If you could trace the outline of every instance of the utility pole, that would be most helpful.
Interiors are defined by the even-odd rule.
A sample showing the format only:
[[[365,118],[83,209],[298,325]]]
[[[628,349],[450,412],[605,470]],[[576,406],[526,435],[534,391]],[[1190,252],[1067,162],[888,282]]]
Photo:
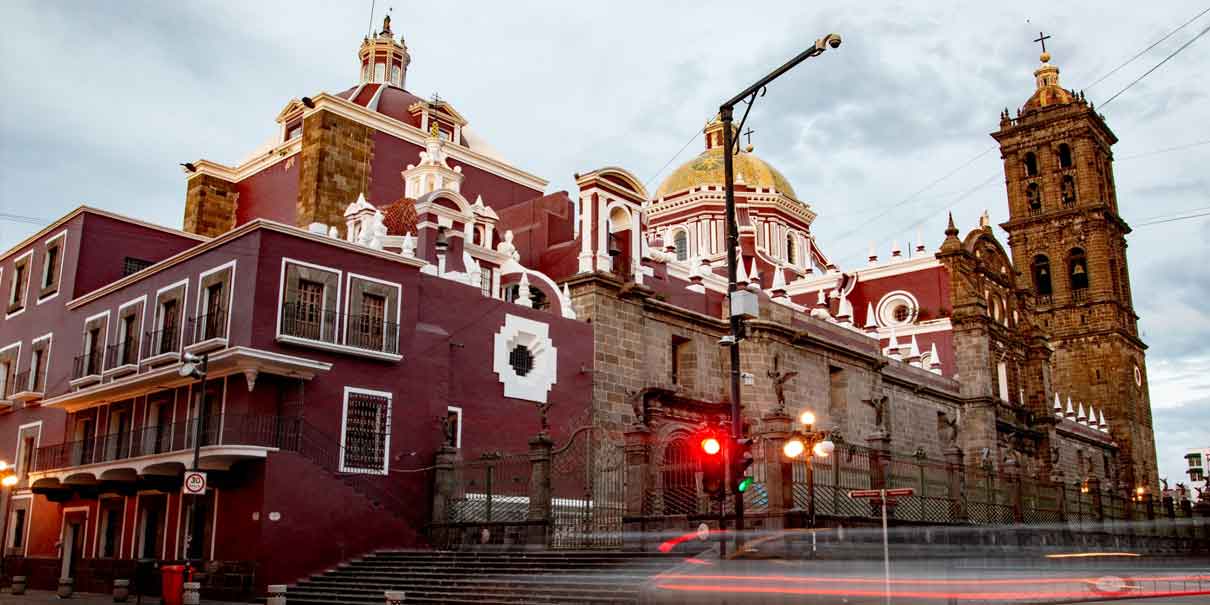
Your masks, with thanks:
[[[732,127],[734,108],[741,101],[747,105],[738,129],[742,130],[752,106],[758,96],[763,96],[766,86],[775,79],[807,59],[820,55],[828,48],[837,48],[841,43],[841,36],[833,33],[816,40],[813,45],[720,106],[719,113],[723,128],[725,193],[725,217],[727,225],[727,244],[728,286],[730,309],[730,336],[728,340],[730,351],[731,446],[726,449],[728,453],[735,451],[737,442],[743,438],[740,357],[739,343],[742,337],[743,317],[737,302],[738,230],[735,207],[733,154],[736,143],[733,139]],[[743,493],[731,485],[736,516],[735,531],[735,541],[737,552],[742,542],[742,533],[744,529],[744,510]],[[729,455],[728,466],[737,464],[735,457]],[[727,477],[732,478],[733,473],[729,472]]]

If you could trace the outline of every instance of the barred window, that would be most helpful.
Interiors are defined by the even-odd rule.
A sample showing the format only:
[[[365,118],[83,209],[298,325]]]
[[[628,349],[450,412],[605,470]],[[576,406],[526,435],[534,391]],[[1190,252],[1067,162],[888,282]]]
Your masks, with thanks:
[[[307,280],[299,280],[298,290],[297,329],[302,337],[316,339],[320,338],[322,323],[321,313],[324,299],[324,284]]]
[[[363,292],[361,306],[361,313],[357,322],[357,337],[358,345],[362,347],[377,350],[383,350],[386,297]]]
[[[345,396],[344,424],[342,434],[342,449],[341,468],[342,472],[385,473],[387,468],[387,453],[390,431],[390,394],[383,393],[346,389]]]
[[[532,352],[524,345],[517,345],[511,352],[509,358],[509,363],[516,372],[518,376],[524,376],[530,373],[534,367],[534,357]]]
[[[492,271],[490,268],[486,268],[480,271],[480,284],[481,290],[484,296],[489,298],[493,297],[492,280]]]
[[[152,265],[152,261],[129,257],[125,257],[123,264],[123,276],[127,276],[140,271]]]

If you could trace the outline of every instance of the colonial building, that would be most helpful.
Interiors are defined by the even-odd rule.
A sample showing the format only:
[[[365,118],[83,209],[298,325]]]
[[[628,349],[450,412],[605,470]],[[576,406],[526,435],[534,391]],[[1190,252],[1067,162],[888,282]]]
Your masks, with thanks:
[[[500,158],[447,99],[417,97],[404,89],[411,54],[387,21],[361,44],[358,84],[342,92],[294,98],[278,115],[279,135],[237,167],[201,160],[187,164],[183,231],[81,207],[0,256],[0,290],[8,298],[0,332],[0,459],[15,462],[19,482],[6,496],[4,550],[36,586],[68,575],[93,591],[136,558],[201,562],[214,589],[250,590],[295,579],[377,547],[426,545],[426,525],[446,521],[444,504],[434,512],[433,461],[521,451],[539,431],[561,444],[579,427],[596,427],[643,465],[684,461],[689,433],[727,410],[726,296],[721,123],[706,124],[704,152],[670,174],[653,194],[623,168],[606,167],[576,175],[579,213],[566,191],[543,195],[547,182]],[[938,248],[917,242],[859,267],[837,267],[816,242],[811,223],[831,203],[808,204],[778,170],[748,150],[736,151],[741,286],[758,294],[761,307],[740,344],[745,424],[755,434],[781,425],[786,414],[810,409],[837,440],[985,469],[1142,494],[1158,490],[1143,350],[1130,300],[1124,237],[1112,183],[1112,133],[1082,95],[1058,87],[1058,71],[1043,54],[1036,91],[1014,119],[1002,113],[1000,127],[1010,211],[1008,250],[985,218],[963,237],[952,219]],[[679,478],[642,472],[627,477],[626,491],[666,490]],[[195,461],[209,478],[205,495],[182,495],[182,479]],[[695,508],[656,498],[637,507],[645,514],[684,512]],[[590,475],[574,485],[586,503],[596,482]],[[192,356],[205,356],[205,376],[188,373]],[[762,454],[762,464],[776,464],[775,447]]]

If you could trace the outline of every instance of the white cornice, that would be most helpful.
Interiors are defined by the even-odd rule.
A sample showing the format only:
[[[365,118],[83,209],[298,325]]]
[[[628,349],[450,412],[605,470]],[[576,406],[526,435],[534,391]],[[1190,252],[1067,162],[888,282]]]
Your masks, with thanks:
[[[124,287],[174,266],[258,229],[277,232],[320,243],[418,268],[423,267],[426,263],[421,260],[410,258],[397,254],[365,247],[354,243],[314,233],[265,219],[255,219],[219,236],[155,264],[135,274],[125,277],[70,301],[65,305],[69,309],[77,308]]]
[[[234,168],[208,160],[200,159],[194,162],[195,170],[187,176],[187,181],[198,175],[205,174],[231,182],[237,182],[254,175],[275,164],[287,158],[300,152],[302,147],[302,137],[297,137],[280,144],[260,155]]]
[[[27,238],[0,255],[0,262],[5,260],[22,248],[40,239],[47,234],[57,229],[78,215],[85,213],[89,213],[163,232],[204,242],[210,239],[203,236],[162,226],[88,206],[82,205]]]

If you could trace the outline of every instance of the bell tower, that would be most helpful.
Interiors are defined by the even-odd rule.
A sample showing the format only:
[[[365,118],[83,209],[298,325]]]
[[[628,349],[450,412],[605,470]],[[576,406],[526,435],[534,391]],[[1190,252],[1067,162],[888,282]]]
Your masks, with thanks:
[[[1045,49],[1046,36],[1039,36],[1044,48],[1035,75],[1037,89],[1013,118],[1006,109],[1001,115],[999,130],[991,135],[999,144],[1004,165],[1010,219],[1000,226],[1008,232],[1014,267],[1033,294],[1036,322],[1051,333],[1054,352],[1050,362],[1054,392],[1103,410],[1119,451],[1116,472],[1119,482],[1133,490],[1139,487],[1154,495],[1159,486],[1144,355],[1146,346],[1139,338],[1130,289],[1125,236],[1131,229],[1119,215],[1113,176],[1111,147],[1118,139],[1082,93],[1061,88],[1058,69]]]

